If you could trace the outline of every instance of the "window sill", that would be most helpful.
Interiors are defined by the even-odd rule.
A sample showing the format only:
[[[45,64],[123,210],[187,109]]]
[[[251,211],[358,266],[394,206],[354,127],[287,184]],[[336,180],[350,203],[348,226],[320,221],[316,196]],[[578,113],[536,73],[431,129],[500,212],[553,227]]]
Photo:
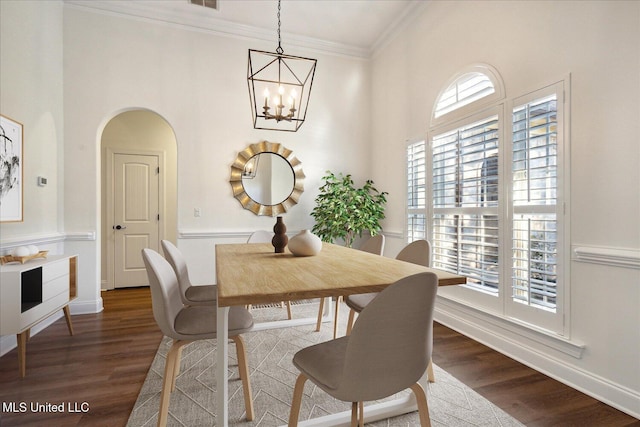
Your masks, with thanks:
[[[548,350],[551,349],[570,356],[577,359],[581,358],[585,348],[584,344],[519,321],[477,309],[449,297],[438,296],[436,305],[435,320],[450,327],[468,332],[480,341],[492,347],[496,339],[509,345],[514,345],[538,353],[548,354]]]

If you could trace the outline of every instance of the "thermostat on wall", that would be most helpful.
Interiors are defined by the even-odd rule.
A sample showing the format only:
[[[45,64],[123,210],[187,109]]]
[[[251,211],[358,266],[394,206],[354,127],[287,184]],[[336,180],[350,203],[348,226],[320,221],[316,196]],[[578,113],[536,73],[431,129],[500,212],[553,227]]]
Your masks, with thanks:
[[[47,178],[43,177],[38,177],[37,180],[38,185],[41,186],[46,186],[47,184]]]

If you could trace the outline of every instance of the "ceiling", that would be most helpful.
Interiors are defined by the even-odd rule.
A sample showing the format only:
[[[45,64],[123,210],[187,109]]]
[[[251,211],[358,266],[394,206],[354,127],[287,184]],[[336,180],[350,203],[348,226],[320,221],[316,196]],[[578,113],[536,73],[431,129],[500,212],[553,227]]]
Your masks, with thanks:
[[[281,17],[282,47],[286,50],[287,46],[298,46],[327,52],[367,58],[408,20],[427,4],[427,0],[282,0]],[[194,27],[232,36],[238,36],[264,40],[273,40],[275,49],[277,45],[277,0],[217,0],[217,10],[191,4],[189,0],[65,0],[66,5],[107,13],[112,13]]]

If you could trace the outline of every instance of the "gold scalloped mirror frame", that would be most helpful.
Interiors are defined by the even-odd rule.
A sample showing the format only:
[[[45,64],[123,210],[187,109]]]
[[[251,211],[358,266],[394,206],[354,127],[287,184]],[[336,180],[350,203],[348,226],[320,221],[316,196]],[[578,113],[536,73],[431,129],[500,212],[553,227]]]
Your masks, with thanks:
[[[255,214],[261,216],[276,216],[286,212],[293,206],[297,204],[300,196],[304,190],[304,180],[305,176],[302,169],[301,162],[293,155],[292,151],[288,149],[279,143],[264,141],[251,145],[239,153],[231,168],[230,182],[234,197],[240,202],[244,209],[249,210]],[[294,183],[293,188],[289,197],[280,203],[273,205],[263,205],[250,198],[243,187],[242,176],[246,164],[252,157],[262,153],[273,153],[279,155],[287,161],[293,170],[294,178]]]

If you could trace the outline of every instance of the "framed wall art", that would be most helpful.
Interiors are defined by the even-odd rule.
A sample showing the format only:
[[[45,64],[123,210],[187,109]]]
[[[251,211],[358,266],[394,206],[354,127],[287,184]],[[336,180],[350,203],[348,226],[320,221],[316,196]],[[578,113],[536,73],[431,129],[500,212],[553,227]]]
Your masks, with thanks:
[[[3,115],[0,115],[0,222],[23,222],[23,126],[22,124]]]

